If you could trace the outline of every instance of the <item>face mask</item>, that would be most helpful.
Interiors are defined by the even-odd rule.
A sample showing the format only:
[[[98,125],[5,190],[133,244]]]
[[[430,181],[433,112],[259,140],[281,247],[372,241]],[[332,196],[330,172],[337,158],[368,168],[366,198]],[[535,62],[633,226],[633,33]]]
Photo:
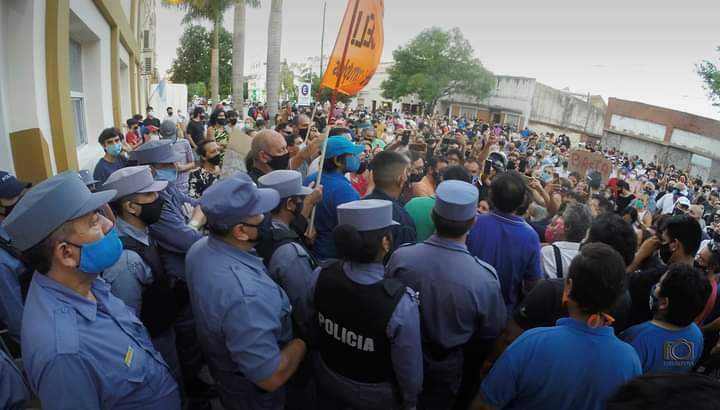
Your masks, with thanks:
[[[68,242],[70,244],[76,247],[80,248],[80,261],[78,269],[83,272],[90,275],[97,276],[105,270],[115,264],[122,254],[123,247],[118,235],[117,231],[114,226],[102,239],[88,244],[78,245]]]
[[[154,112],[152,111],[147,111],[147,115],[148,117],[152,116]]]
[[[106,152],[115,157],[119,156],[122,150],[122,145],[119,143],[106,147]]]
[[[232,118],[228,120],[228,121],[230,125],[234,126],[236,125],[238,121],[237,122],[237,118]]]
[[[165,202],[162,198],[158,197],[155,201],[145,204],[137,204],[141,206],[141,212],[138,218],[142,220],[146,225],[151,225],[159,221],[162,210]]]
[[[552,179],[553,178],[552,175],[546,172],[542,172],[541,177],[542,180],[547,183],[548,181],[549,183]]]
[[[225,124],[226,126],[227,120],[223,118],[219,118],[216,120],[217,124],[224,126]]]
[[[422,174],[418,173],[410,173],[408,179],[409,183],[414,183],[419,182],[422,178]]]
[[[659,251],[659,255],[663,263],[667,264],[669,263],[672,256],[673,252],[670,247],[670,243],[669,243],[661,245]]]
[[[274,170],[283,170],[288,168],[290,156],[288,153],[282,155],[276,156],[270,156],[271,160],[267,162],[267,165],[271,167]]]
[[[656,292],[659,286],[660,285],[656,283],[652,288],[651,291],[649,298],[649,308],[651,312],[651,313],[655,314],[659,308],[659,300],[657,296],[656,297]]]
[[[361,163],[359,169],[355,172],[358,174],[362,174],[367,170],[368,162],[366,161],[361,161]]]
[[[302,143],[298,145],[296,146],[298,146],[298,150],[300,151],[304,150],[307,146],[306,143],[302,142],[304,143]]]
[[[173,112],[168,112],[167,114],[170,118],[173,114]]]
[[[176,182],[177,177],[177,173],[176,169],[172,168],[163,168],[156,170],[156,177],[155,175],[156,180],[165,181],[172,183]]]
[[[308,128],[299,128],[298,131],[298,135],[304,139],[307,137],[309,130]]]
[[[213,165],[217,165],[216,166],[220,165],[221,161],[221,156],[219,155],[217,155],[213,157],[207,159],[207,162]]]
[[[345,167],[347,172],[356,172],[360,169],[361,165],[361,161],[360,161],[359,157],[352,155],[345,157]]]

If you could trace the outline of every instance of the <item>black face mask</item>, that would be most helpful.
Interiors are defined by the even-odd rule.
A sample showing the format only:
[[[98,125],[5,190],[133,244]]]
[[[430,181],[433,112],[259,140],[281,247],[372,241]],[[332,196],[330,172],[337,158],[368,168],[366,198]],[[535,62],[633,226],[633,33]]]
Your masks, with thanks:
[[[216,166],[220,165],[221,161],[221,156],[219,155],[217,155],[213,157],[207,159],[207,162],[213,165],[217,165]]]
[[[218,125],[222,125],[222,126],[226,125],[227,121],[226,119],[222,118],[218,118],[216,121]]]
[[[419,173],[411,173],[410,175],[409,173],[408,182],[410,183],[414,183],[418,182],[422,179],[423,175]]]
[[[267,165],[274,170],[283,170],[288,168],[290,156],[288,153],[282,155],[276,156],[270,156],[271,160],[267,162]]]
[[[228,121],[229,124],[233,126],[235,126],[236,125],[238,120],[236,119],[238,118],[230,118]]]
[[[141,206],[141,212],[138,218],[143,221],[147,225],[151,225],[156,223],[159,221],[163,207],[164,207],[165,200],[159,197],[155,201],[145,204],[137,204]]]
[[[366,171],[368,166],[368,162],[366,160],[362,160],[360,166],[356,174],[362,174]]]
[[[670,243],[666,243],[668,244],[662,244],[659,250],[659,255],[663,263],[667,264],[669,263],[672,256],[673,252],[670,248]]]
[[[307,137],[309,130],[308,128],[299,128],[298,131],[298,135],[304,139]]]

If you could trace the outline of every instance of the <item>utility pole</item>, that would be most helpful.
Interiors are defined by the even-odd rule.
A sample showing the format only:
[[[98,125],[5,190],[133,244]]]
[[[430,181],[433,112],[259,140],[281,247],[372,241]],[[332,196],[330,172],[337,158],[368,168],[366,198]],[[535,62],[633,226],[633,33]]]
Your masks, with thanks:
[[[322,19],[321,43],[320,48],[320,71],[319,76],[322,80],[323,72],[324,47],[325,26],[326,16],[327,5],[327,1],[324,1]]]

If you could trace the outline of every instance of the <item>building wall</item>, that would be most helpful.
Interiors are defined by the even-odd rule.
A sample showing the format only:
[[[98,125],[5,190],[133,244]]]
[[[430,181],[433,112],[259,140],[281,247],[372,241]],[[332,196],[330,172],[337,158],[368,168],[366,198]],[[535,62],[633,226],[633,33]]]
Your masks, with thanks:
[[[489,108],[493,108],[517,112],[521,115],[523,119],[520,125],[521,129],[526,126],[530,117],[533,97],[536,90],[537,83],[535,79],[530,78],[506,76],[496,76],[497,84],[495,90],[487,99],[486,104]]]
[[[595,135],[602,135],[605,114],[602,109],[569,94],[542,84],[537,84],[532,100],[532,111],[530,117],[530,122],[543,123],[557,126],[561,129]]]

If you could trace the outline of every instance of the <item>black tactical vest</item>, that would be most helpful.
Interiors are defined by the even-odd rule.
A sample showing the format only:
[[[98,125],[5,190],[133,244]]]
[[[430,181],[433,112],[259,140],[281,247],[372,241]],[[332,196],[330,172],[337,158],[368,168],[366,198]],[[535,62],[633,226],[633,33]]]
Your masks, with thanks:
[[[384,279],[372,285],[358,284],[348,279],[342,268],[344,262],[338,261],[322,269],[317,280],[314,297],[314,304],[317,310],[317,324],[319,328],[319,349],[323,360],[334,372],[356,381],[367,383],[378,383],[394,380],[390,349],[391,344],[386,331],[388,323],[396,307],[404,293],[404,285],[396,279]]]

